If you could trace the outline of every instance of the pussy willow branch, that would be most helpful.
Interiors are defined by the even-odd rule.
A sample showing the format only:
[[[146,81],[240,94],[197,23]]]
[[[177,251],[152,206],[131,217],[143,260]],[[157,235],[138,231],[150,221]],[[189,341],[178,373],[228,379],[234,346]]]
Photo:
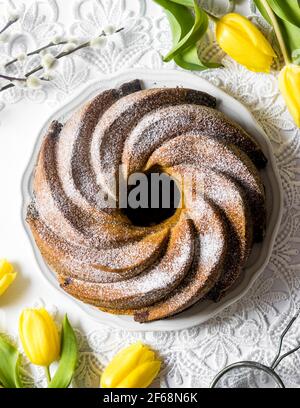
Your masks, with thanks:
[[[51,42],[46,45],[39,48],[26,54],[26,57],[32,56],[40,53],[40,52],[53,47],[56,46],[67,44],[67,41],[60,41],[62,42],[55,43]],[[4,65],[5,68],[13,64],[18,61],[18,58],[15,58],[11,60]]]
[[[4,33],[8,28],[19,20],[19,18],[16,18],[16,19],[8,21],[6,25],[0,30],[0,34]]]
[[[69,51],[62,52],[54,57],[58,60],[62,58],[72,54],[79,50],[86,48],[90,46],[90,40],[80,44],[71,50]],[[44,69],[45,68],[41,65],[40,65],[25,74],[23,78],[15,78],[7,76],[4,78],[6,76],[0,75],[0,79],[1,77],[5,79],[16,81],[26,81],[28,77]],[[0,88],[0,92],[2,92],[10,88],[15,87],[15,83],[10,83]],[[102,32],[98,37],[103,37],[107,36],[106,32]],[[115,33],[118,33],[124,30],[124,28],[121,28],[117,30],[116,29]]]
[[[26,81],[26,78],[23,78],[15,77],[3,74],[0,74],[0,78],[5,79],[11,81]]]
[[[11,81],[13,81],[26,82],[27,78],[25,77],[15,77],[3,74],[0,74],[0,78],[5,79]],[[49,80],[49,79],[42,77],[38,79],[45,81],[46,82],[50,81]],[[2,88],[3,91],[5,87],[1,88],[0,89],[0,93]],[[7,84],[10,85],[12,84]],[[7,87],[6,89],[8,89]]]

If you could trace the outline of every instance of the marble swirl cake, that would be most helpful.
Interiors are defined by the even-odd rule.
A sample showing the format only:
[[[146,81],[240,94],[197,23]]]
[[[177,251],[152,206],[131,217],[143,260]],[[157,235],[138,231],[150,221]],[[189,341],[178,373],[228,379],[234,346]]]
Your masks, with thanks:
[[[42,256],[55,273],[62,288],[74,297],[110,313],[134,315],[135,321],[146,322],[169,317],[186,309],[201,299],[219,300],[239,278],[254,243],[263,239],[266,221],[265,194],[259,170],[266,166],[267,161],[256,141],[240,127],[217,110],[215,98],[202,92],[183,88],[169,88],[141,90],[141,83],[137,80],[100,94],[77,111],[64,125],[54,121],[45,136],[40,150],[34,174],[34,198],[28,208],[27,220]],[[118,206],[112,206],[111,202],[118,203],[118,198],[112,188],[112,181],[116,179],[120,163],[124,166],[124,178],[135,172],[145,172],[157,166],[171,176],[201,174],[204,185],[203,193],[191,207],[178,208],[172,216],[154,225],[142,226],[134,224]]]

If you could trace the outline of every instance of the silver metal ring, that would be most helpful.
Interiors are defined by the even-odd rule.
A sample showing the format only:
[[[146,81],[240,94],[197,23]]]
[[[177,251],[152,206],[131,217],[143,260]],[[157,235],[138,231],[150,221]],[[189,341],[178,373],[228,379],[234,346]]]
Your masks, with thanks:
[[[280,388],[285,388],[285,386],[278,374],[275,371],[268,367],[264,365],[257,362],[249,361],[242,361],[230,365],[226,367],[221,371],[219,372],[213,381],[210,387],[211,388],[215,388],[216,385],[222,376],[226,374],[228,372],[236,368],[242,368],[240,367],[250,368],[254,368],[262,370],[271,376],[274,381],[278,384]]]

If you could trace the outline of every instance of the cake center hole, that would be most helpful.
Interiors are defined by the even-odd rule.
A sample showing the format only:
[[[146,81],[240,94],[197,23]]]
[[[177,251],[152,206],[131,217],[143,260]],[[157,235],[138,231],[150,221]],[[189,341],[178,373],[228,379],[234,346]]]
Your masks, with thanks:
[[[124,214],[129,218],[133,225],[140,226],[150,226],[157,225],[170,218],[174,215],[181,202],[181,194],[176,182],[171,176],[157,168],[153,168],[148,173],[135,173],[129,177],[127,189],[127,208],[123,209]]]

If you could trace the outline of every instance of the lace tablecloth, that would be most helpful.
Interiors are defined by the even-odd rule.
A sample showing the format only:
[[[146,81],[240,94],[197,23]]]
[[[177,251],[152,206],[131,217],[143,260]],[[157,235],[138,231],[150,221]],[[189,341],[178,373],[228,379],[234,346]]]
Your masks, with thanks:
[[[80,359],[73,386],[98,386],[101,369],[117,350],[136,339],[140,339],[159,351],[165,363],[159,379],[161,386],[205,387],[209,385],[214,375],[228,363],[244,359],[269,363],[274,356],[279,334],[299,306],[300,284],[299,249],[300,245],[299,166],[299,131],[295,127],[278,92],[276,75],[253,74],[225,57],[223,61],[225,68],[199,74],[238,99],[248,107],[264,128],[273,144],[283,184],[285,196],[285,210],[282,224],[269,266],[243,299],[203,325],[187,330],[172,332],[127,332],[109,328],[90,320],[73,302],[50,286],[40,273],[21,221],[21,178],[32,151],[37,133],[44,121],[68,95],[84,87],[93,79],[131,67],[160,68],[173,68],[172,63],[163,65],[161,57],[172,45],[167,21],[162,10],[150,0],[22,0],[1,0],[0,7],[16,6],[22,10],[23,17],[11,28],[9,41],[0,44],[0,59],[34,49],[46,43],[55,35],[66,35],[77,38],[92,37],[99,33],[99,28],[108,25],[126,28],[123,33],[112,37],[102,51],[88,50],[61,61],[54,79],[38,90],[27,90],[17,87],[0,95],[0,184],[1,188],[0,237],[0,257],[6,257],[15,263],[19,271],[18,279],[5,295],[0,298],[0,329],[16,336],[19,312],[26,306],[43,304],[60,316],[66,312],[77,329],[80,349]],[[279,366],[278,371],[289,386],[300,386],[300,353],[296,353]],[[270,32],[249,1],[240,1],[237,10],[253,17],[270,38]],[[42,371],[25,365],[24,377],[29,385],[45,386]],[[224,13],[231,3],[225,0],[201,1],[217,14]],[[202,53],[208,57],[220,56],[210,34],[202,46]],[[19,75],[29,70],[37,62],[34,56],[27,63],[17,63],[15,74]],[[293,329],[285,344],[290,348],[300,340],[299,323]],[[6,22],[0,11],[0,26]]]

